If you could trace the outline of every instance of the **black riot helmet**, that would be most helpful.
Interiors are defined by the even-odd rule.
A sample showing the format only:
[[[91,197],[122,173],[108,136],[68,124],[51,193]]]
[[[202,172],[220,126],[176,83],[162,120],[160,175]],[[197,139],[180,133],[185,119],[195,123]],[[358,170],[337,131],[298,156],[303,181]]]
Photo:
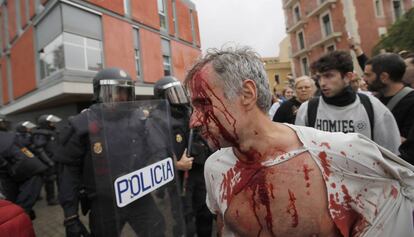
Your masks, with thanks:
[[[121,69],[117,68],[105,68],[97,73],[93,80],[93,86],[94,96],[93,101],[96,103],[116,102],[127,101],[131,101],[135,100],[135,83],[127,73],[127,72]]]
[[[36,127],[36,124],[33,123],[29,121],[22,121],[18,123],[17,122],[16,129],[15,127],[16,132],[23,133],[30,133],[32,129]]]
[[[0,114],[0,131],[8,131],[10,128],[10,121],[2,114]]]
[[[171,105],[187,105],[189,104],[189,100],[187,96],[186,92],[181,82],[174,77],[170,76],[166,76],[157,81],[154,86],[154,96],[161,99],[167,99]]]
[[[54,130],[56,128],[55,124],[61,121],[62,119],[57,116],[56,116],[52,114],[44,114],[46,115],[42,115],[38,118],[37,123],[39,128],[44,129]]]

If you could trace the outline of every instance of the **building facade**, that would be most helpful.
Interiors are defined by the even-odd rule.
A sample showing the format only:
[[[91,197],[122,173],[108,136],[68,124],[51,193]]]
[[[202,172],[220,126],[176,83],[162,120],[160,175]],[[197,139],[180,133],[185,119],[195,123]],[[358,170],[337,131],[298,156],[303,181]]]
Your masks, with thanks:
[[[269,82],[270,90],[271,88],[272,93],[276,90],[280,92],[290,83],[289,80],[291,77],[292,71],[291,64],[291,60],[289,56],[290,44],[289,37],[285,37],[279,44],[279,57],[274,57],[262,58],[268,78]]]
[[[0,8],[0,82],[0,112],[13,120],[34,119],[42,113],[54,113],[65,118],[78,112],[89,105],[92,95],[92,79],[96,72],[105,67],[118,67],[127,71],[136,82],[136,93],[138,97],[145,98],[152,96],[153,83],[165,75],[172,75],[183,81],[187,69],[201,53],[196,6],[189,0],[2,0]]]
[[[352,36],[358,43],[359,41],[363,50],[370,57],[371,51],[382,35],[387,34],[387,28],[391,25],[409,9],[413,6],[413,0],[282,0],[285,14],[286,24],[286,31],[290,35],[292,48],[292,57],[295,69],[294,72],[296,76],[305,75],[310,75],[309,65],[326,52],[334,50],[350,50],[347,39]]]

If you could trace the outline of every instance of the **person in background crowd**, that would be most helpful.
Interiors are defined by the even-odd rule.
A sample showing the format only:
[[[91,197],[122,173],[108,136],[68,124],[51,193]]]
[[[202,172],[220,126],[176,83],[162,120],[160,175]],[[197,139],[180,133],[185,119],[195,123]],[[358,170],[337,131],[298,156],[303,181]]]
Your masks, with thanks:
[[[414,53],[410,53],[404,56],[404,60],[406,65],[406,70],[402,80],[405,83],[412,88],[414,88]]]
[[[46,114],[40,116],[37,121],[37,128],[33,130],[33,150],[42,160],[49,168],[44,175],[44,181],[46,194],[46,198],[48,205],[58,205],[57,195],[55,189],[56,184],[57,180],[57,168],[55,164],[56,158],[54,158],[58,144],[58,131],[56,131],[56,124],[62,120],[60,118],[54,115],[50,114]]]
[[[282,104],[275,114],[272,120],[276,122],[284,122],[294,124],[296,116],[297,111],[302,103],[310,99],[314,94],[316,89],[314,81],[310,77],[306,76],[302,76],[295,80],[295,92],[296,96],[288,100]]]
[[[290,99],[294,96],[294,90],[290,87],[289,86],[285,87],[282,91],[282,95],[280,99],[282,102],[282,103]]]
[[[326,54],[310,65],[319,77],[319,82],[322,96],[310,100],[301,105],[297,114],[295,124],[298,125],[304,125],[325,131],[334,132],[354,132],[363,134],[377,143],[382,146],[397,154],[399,145],[401,144],[397,125],[393,116],[389,110],[376,98],[354,92],[349,84],[354,75],[352,58],[349,53],[342,51],[336,51]]]
[[[401,141],[404,142],[407,137],[410,130],[414,124],[414,91],[412,88],[405,86],[402,80],[405,73],[406,65],[403,59],[398,54],[390,53],[386,53],[375,56],[366,63],[364,74],[364,79],[368,85],[368,89],[371,91],[377,92],[379,100],[392,112],[398,125],[399,131],[401,135]]]
[[[365,237],[410,236],[414,236],[413,216],[414,202],[414,167],[360,134],[329,133],[305,127],[271,122],[267,114],[271,98],[265,70],[259,56],[249,48],[211,50],[191,68],[184,82],[189,90],[193,111],[190,121],[190,127],[200,129],[201,133],[215,153],[208,158],[205,165],[205,174],[207,193],[206,203],[211,212],[217,214],[217,226],[220,236],[358,236]]]
[[[280,106],[282,102],[279,98],[278,93],[276,88],[274,88],[272,98],[272,106],[270,108],[268,113],[270,118],[273,118],[274,115]]]
[[[361,79],[356,72],[354,72],[354,76],[351,78],[350,83],[351,88],[357,93],[363,93],[368,95],[372,95],[373,94],[366,90],[362,90],[361,85],[364,82],[366,84],[362,79],[361,81]]]

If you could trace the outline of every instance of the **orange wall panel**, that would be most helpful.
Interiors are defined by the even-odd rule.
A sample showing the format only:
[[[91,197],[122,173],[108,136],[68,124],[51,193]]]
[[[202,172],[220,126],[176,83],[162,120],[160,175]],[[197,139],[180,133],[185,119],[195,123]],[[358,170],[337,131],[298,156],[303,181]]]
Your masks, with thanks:
[[[33,38],[34,38],[34,31],[32,27],[31,27],[17,40],[15,45],[11,50],[11,66],[12,70],[13,92],[13,97],[17,98],[35,89],[36,89],[36,81],[35,62]]]
[[[121,15],[124,15],[124,9],[123,0],[89,0],[87,1],[93,4],[104,8],[113,12],[117,13]],[[130,2],[135,1],[133,0]]]
[[[1,13],[0,15],[1,20],[0,29],[0,36],[2,39],[2,48],[3,50],[7,47],[6,46],[7,41],[5,32],[4,27],[4,17]]]
[[[132,18],[135,20],[141,23],[156,29],[159,29],[160,27],[158,12],[157,0],[133,0],[132,2],[131,0]]]
[[[23,1],[19,0],[20,2],[20,14],[21,22],[21,26],[23,29],[26,25],[28,21],[27,17],[26,16],[26,10],[28,6],[26,5],[26,1]]]
[[[192,43],[192,37],[191,24],[190,13],[189,9],[186,4],[184,4],[181,0],[177,0],[176,3],[176,9],[178,21],[178,26],[179,38],[188,42]]]
[[[197,11],[193,10],[193,15],[195,31],[195,37],[196,45],[200,47],[201,46],[200,37],[200,32],[199,28],[198,15]]]
[[[18,1],[16,0],[10,0],[12,1],[8,1],[7,5],[8,17],[9,38],[8,40],[10,41],[15,37],[17,33],[16,24],[16,10],[15,1]]]
[[[129,73],[131,77],[135,80],[136,78],[136,71],[134,59],[134,47],[132,31],[133,30],[131,25],[125,22],[109,16],[104,14],[102,17],[103,26],[104,44],[105,66],[108,67],[118,67],[123,69]]]
[[[148,83],[153,83],[157,81],[164,76],[163,71],[163,62],[161,50],[161,40],[160,35],[147,30],[140,28],[140,36],[142,64],[144,81]]]
[[[8,87],[7,74],[7,64],[6,57],[2,57],[0,61],[1,68],[1,72],[2,85],[3,103],[4,104],[8,103],[9,101]]]
[[[199,49],[193,48],[177,42],[175,41],[171,41],[172,60],[173,62],[173,72],[175,77],[182,81],[184,80],[186,75],[188,71],[195,62],[198,57],[199,57],[201,53]]]
[[[29,0],[29,4],[28,8],[29,6],[29,11],[30,19],[31,19],[36,15],[35,2],[34,0],[30,1]]]

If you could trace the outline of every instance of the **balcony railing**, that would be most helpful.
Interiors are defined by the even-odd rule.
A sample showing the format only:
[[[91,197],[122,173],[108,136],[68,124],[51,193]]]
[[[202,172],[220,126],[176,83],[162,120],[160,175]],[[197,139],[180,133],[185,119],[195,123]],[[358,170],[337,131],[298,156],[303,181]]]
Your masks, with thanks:
[[[328,42],[336,39],[342,37],[342,33],[340,32],[335,32],[331,33],[332,34],[325,36],[327,37],[324,37],[320,40],[316,42],[309,47],[311,49],[327,43]]]
[[[283,3],[283,8],[286,8],[284,9],[292,7],[293,5],[294,4],[298,1],[300,0],[284,0]]]
[[[288,33],[294,32],[295,31],[301,27],[305,24],[307,23],[307,18],[302,18],[290,27],[287,28],[286,31]]]
[[[326,1],[319,5],[313,10],[309,13],[308,12],[307,17],[311,17],[315,15],[319,15],[320,14],[324,11],[331,5],[336,3],[338,1],[336,0],[326,0]]]
[[[308,53],[309,52],[309,48],[308,48],[305,46],[306,47],[298,51],[293,53],[292,56],[294,58],[301,56]]]

